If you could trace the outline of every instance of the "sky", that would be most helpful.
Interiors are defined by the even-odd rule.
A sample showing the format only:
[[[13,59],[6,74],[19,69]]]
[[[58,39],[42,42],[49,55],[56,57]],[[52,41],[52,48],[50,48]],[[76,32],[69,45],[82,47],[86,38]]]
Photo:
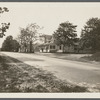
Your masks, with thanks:
[[[72,2],[74,3],[68,2],[64,3],[60,2],[49,2],[45,3],[39,2],[30,2],[32,3],[26,2],[27,3],[23,2],[18,3],[18,2],[13,3],[9,2],[4,3],[0,2],[0,7],[7,7],[9,10],[9,12],[6,12],[0,15],[0,23],[5,22],[7,23],[10,22],[10,27],[5,34],[7,35],[2,38],[0,38],[0,47],[7,36],[12,35],[15,39],[20,33],[20,27],[25,28],[28,24],[35,23],[41,27],[43,27],[40,31],[41,33],[46,34],[53,34],[54,31],[57,30],[58,27],[60,23],[68,21],[74,25],[77,25],[77,33],[78,37],[80,36],[81,32],[81,30],[89,18],[96,17],[100,18],[100,3],[88,3],[90,2],[84,3],[78,3]]]

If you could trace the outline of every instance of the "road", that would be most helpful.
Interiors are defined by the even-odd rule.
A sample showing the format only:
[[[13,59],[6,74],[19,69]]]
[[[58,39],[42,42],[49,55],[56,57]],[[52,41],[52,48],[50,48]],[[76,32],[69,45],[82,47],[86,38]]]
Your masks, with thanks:
[[[52,73],[57,77],[60,79],[68,81],[73,83],[78,84],[87,85],[85,84],[92,85],[97,85],[99,84],[100,86],[100,65],[96,65],[82,62],[74,61],[67,60],[54,58],[48,56],[44,56],[35,54],[31,54],[19,53],[5,52],[1,52],[6,55],[17,59],[29,65],[31,65],[44,70],[48,71]]]

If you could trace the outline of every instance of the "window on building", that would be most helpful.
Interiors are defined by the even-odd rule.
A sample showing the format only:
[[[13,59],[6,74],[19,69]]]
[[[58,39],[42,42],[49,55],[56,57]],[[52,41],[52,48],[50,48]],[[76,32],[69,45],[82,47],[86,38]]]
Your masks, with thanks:
[[[55,49],[55,45],[50,45],[50,49]]]
[[[55,45],[54,44],[53,49],[55,49]]]
[[[61,46],[59,46],[60,51],[61,50]]]

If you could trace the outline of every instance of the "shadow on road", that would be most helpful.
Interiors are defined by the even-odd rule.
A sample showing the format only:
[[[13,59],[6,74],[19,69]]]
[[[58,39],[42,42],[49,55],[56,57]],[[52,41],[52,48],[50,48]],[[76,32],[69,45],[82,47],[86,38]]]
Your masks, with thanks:
[[[23,57],[19,57],[19,59],[21,59],[23,61],[42,61],[43,63],[44,60],[32,58]],[[17,63],[21,61],[17,61],[19,60],[13,58],[13,60]]]

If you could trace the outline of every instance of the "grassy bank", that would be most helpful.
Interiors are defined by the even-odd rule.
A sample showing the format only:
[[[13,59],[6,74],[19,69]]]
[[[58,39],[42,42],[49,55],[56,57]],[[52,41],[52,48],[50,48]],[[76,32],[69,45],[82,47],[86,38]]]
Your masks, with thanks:
[[[90,56],[85,56],[80,59],[83,59],[89,61],[93,61],[100,62],[100,52],[97,52],[95,53]]]

